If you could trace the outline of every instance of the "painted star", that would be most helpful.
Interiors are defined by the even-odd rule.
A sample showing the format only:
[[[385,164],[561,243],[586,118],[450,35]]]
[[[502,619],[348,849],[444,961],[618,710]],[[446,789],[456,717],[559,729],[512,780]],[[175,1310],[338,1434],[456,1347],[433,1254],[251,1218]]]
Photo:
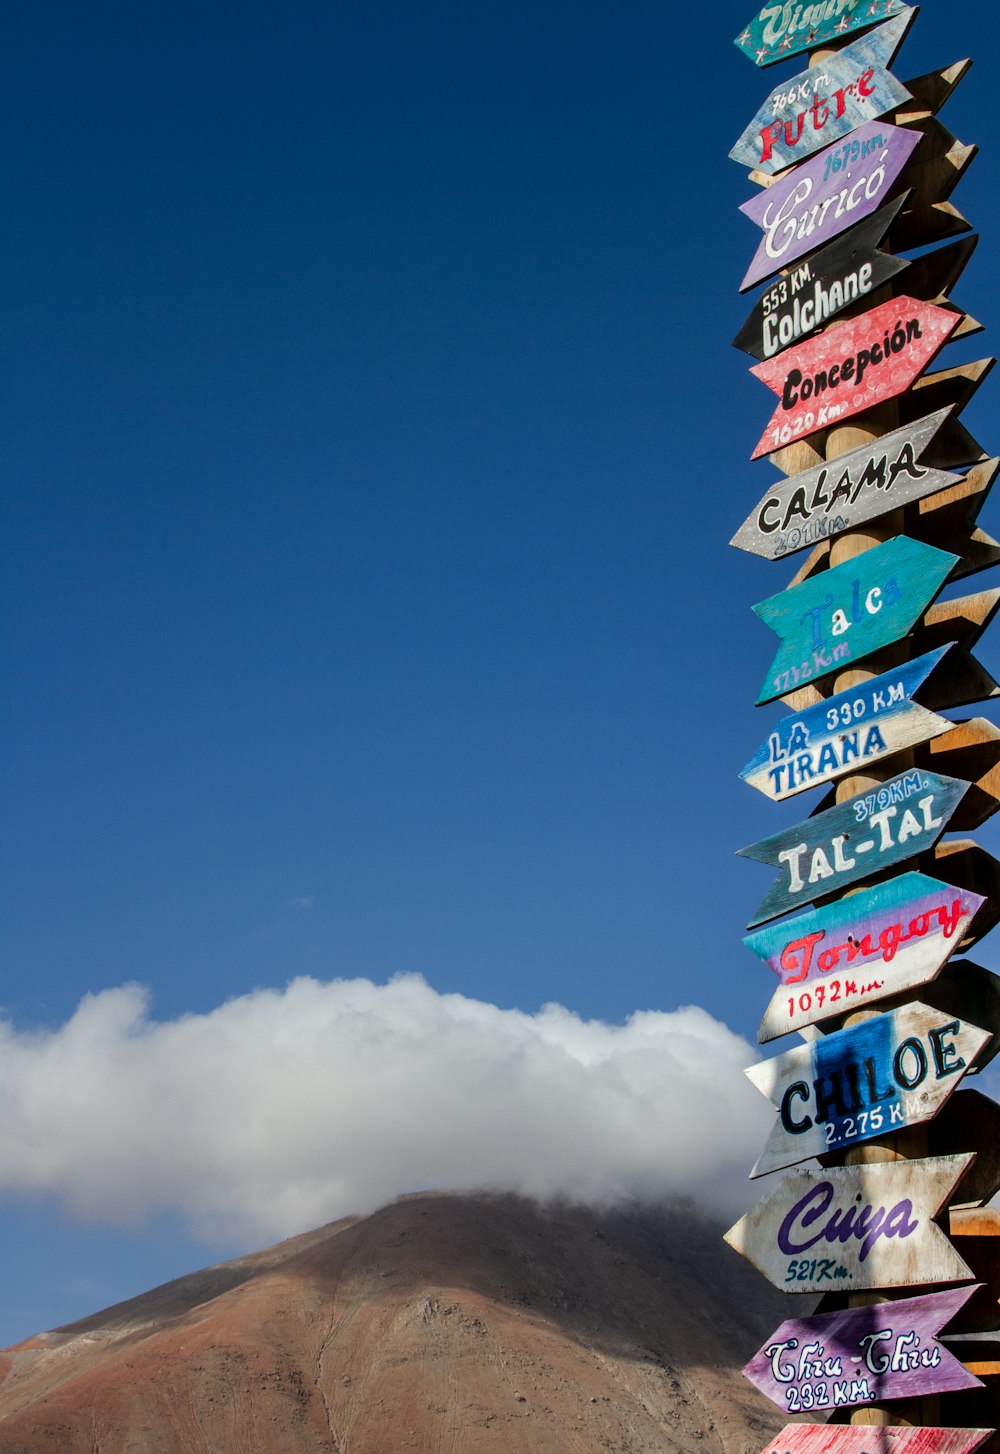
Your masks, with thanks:
[[[791,38],[786,35],[782,40],[779,47],[779,51],[783,52],[792,48],[794,43]]]
[[[807,45],[814,45],[817,41],[817,32],[814,28],[809,30],[807,38]]]
[[[844,15],[835,27],[836,32],[842,34],[849,30],[850,26],[850,22]]]
[[[760,64],[763,59],[769,54],[769,47],[764,46],[756,50],[755,55],[757,64]]]
[[[744,46],[748,44],[751,38],[751,33],[748,27],[741,35],[737,37],[737,45]]]

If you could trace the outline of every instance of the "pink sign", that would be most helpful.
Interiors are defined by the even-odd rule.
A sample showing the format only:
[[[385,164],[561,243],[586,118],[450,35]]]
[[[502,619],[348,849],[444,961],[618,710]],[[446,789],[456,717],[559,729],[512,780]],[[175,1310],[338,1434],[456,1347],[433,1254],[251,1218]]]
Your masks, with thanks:
[[[839,423],[905,391],[944,344],[961,319],[960,314],[903,295],[758,364],[749,370],[779,396],[779,403],[751,457],[768,454],[819,430]]]
[[[872,1454],[873,1446],[882,1454],[970,1454],[994,1432],[989,1429],[934,1427],[880,1426],[875,1436],[871,1427],[818,1424],[790,1424],[761,1454]]]

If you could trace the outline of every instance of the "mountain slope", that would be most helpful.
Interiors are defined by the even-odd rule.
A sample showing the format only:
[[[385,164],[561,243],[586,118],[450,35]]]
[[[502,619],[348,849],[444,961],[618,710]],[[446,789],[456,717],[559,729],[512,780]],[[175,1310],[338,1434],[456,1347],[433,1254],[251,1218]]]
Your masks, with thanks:
[[[363,1219],[347,1219],[257,1254],[205,1270],[0,1354],[0,1454],[387,1454],[410,1449],[450,1454],[697,1450],[702,1454],[756,1454],[785,1422],[735,1371],[788,1313],[788,1303],[720,1242],[719,1229],[682,1207],[607,1212],[538,1206],[511,1196],[426,1194],[403,1199]]]

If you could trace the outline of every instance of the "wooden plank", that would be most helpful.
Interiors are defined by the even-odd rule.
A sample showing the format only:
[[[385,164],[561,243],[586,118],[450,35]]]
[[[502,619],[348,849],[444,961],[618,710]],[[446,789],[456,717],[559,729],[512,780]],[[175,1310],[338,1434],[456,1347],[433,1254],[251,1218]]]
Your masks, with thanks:
[[[780,399],[751,457],[756,458],[783,447],[819,429],[838,425],[906,391],[954,332],[960,315],[903,295],[886,302],[780,354],[752,366],[750,372],[769,387]]]
[[[753,927],[821,898],[826,898],[931,848],[937,842],[968,785],[960,781],[915,769],[898,775],[867,794],[863,793],[743,849],[740,854],[780,870],[747,927]]]
[[[970,786],[952,817],[950,831],[968,831],[983,825],[1000,807],[1000,728],[985,718],[975,718],[955,724],[932,742],[926,741],[918,745],[914,764],[968,780]]]
[[[940,670],[921,692],[925,705],[934,710],[942,711],[966,706],[1000,696],[1000,686],[976,658],[961,646],[953,646]]]
[[[959,1207],[949,1209],[947,1221],[948,1234],[974,1273],[979,1286],[954,1320],[948,1340],[975,1335],[995,1338],[1000,1324],[1000,1211],[995,1205],[975,1208]],[[966,1364],[975,1359],[975,1350],[964,1347],[955,1340],[952,1346]]]
[[[956,556],[900,535],[820,575],[754,605],[753,610],[781,640],[756,700],[760,705],[800,686],[856,663],[907,634],[937,595],[955,564]],[[946,644],[940,635],[930,646]]]
[[[728,155],[740,164],[772,175],[835,142],[863,124],[904,106],[913,96],[888,70],[916,13],[911,7],[813,67],[773,88]]]
[[[945,646],[831,697],[820,704],[779,720],[740,775],[747,783],[777,802],[830,781],[943,733],[951,733],[954,724],[920,706],[913,698],[949,649]]]
[[[835,1287],[853,1292],[970,1280],[973,1274],[933,1219],[970,1163],[968,1154],[826,1169],[794,1167],[767,1183],[767,1194],[725,1234],[725,1240],[776,1286],[787,1292],[816,1293]]]
[[[955,642],[966,651],[973,648],[1000,608],[1000,587],[932,604],[915,625],[912,638],[913,650],[923,652],[948,642]]]
[[[761,228],[764,234],[739,290],[743,291],[831,240],[872,213],[889,199],[898,179],[923,138],[918,131],[876,121],[858,129],[850,139],[804,162],[742,205],[740,210]]]
[[[1000,921],[1000,862],[974,841],[966,838],[939,842],[920,866],[925,872],[946,879],[966,892],[981,896],[984,902],[977,915],[973,926],[965,931],[959,948],[965,950],[972,947],[986,937]]]
[[[972,1294],[972,1288],[957,1288],[921,1296],[785,1320],[742,1371],[749,1381],[787,1413],[854,1407],[875,1402],[980,1386],[978,1382],[938,1340],[939,1332],[960,1310]],[[867,1435],[867,1451],[889,1431],[882,1427],[876,1431],[859,1427],[857,1432]]]
[[[969,70],[972,63],[970,59],[963,59],[950,65],[906,81],[905,85],[911,94],[912,102],[893,118],[896,125],[906,125],[928,118],[941,110]]]
[[[992,1032],[994,1037],[976,1057],[975,1069],[978,1074],[992,1061],[1000,1050],[1000,977],[963,956],[951,960],[934,980],[923,987],[922,998],[930,1005],[953,1017],[965,1018]]]
[[[777,975],[780,982],[760,1024],[758,1038],[762,1043],[833,1016],[840,1016],[920,986],[937,977],[952,954],[968,940],[974,918],[986,902],[985,895],[911,871],[801,915],[755,931],[742,942]]]
[[[942,1106],[940,1113],[928,1127],[928,1152],[931,1156],[949,1153],[974,1153],[974,1160],[955,1187],[951,1202],[952,1207],[978,1207],[990,1202],[1000,1189],[1000,1104],[976,1088],[966,1085]]]
[[[789,6],[767,3],[734,40],[734,44],[759,66],[769,65],[793,55],[810,50],[828,40],[839,40],[845,35],[871,27],[879,21],[900,13],[904,8],[902,0],[836,0],[829,13],[820,19],[814,13],[814,7]]]
[[[751,1179],[823,1154],[840,1153],[858,1144],[934,1118],[992,1036],[991,1031],[916,1002],[886,1012],[751,1066],[745,1073],[774,1106],[778,1114],[765,1147],[750,1173]],[[978,1149],[938,1137],[933,1152]]]
[[[828,540],[899,507],[912,504],[938,492],[961,488],[962,476],[924,464],[923,459],[952,410],[945,408],[804,472],[778,481],[768,490],[729,542],[732,546],[773,561]],[[959,506],[963,523],[969,517]]]
[[[894,224],[890,237],[890,246],[893,251],[903,251],[937,241],[948,235],[970,231],[970,224],[949,201],[950,195],[978,153],[978,147],[960,142],[937,118],[932,117],[916,123],[912,129],[924,138],[905,169],[902,184],[910,188],[910,197]]]
[[[906,199],[899,197],[780,277],[762,295],[733,342],[734,346],[761,360],[774,356],[864,299],[902,272],[912,273],[917,265],[880,250],[878,246]],[[907,278],[907,291],[916,298],[924,295],[910,289]]]

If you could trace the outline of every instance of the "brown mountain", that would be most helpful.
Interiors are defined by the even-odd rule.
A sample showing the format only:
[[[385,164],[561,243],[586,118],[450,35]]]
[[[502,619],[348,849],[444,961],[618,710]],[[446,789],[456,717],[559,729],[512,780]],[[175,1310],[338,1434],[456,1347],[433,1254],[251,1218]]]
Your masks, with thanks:
[[[684,1207],[604,1211],[538,1205],[508,1195],[427,1195],[407,1197],[363,1219],[349,1219],[164,1285],[154,1291],[0,1353],[0,1454],[393,1454],[407,1449],[445,1454],[590,1454],[594,1451],[696,1451],[700,1454],[757,1454],[785,1421],[736,1371],[788,1312],[788,1303],[721,1243],[718,1229]]]

